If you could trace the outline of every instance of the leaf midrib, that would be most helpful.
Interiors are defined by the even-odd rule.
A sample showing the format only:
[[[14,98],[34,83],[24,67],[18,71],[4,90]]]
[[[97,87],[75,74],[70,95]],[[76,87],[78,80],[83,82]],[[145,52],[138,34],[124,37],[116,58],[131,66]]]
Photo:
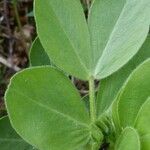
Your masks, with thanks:
[[[87,68],[84,63],[83,63],[81,58],[79,56],[76,51],[76,49],[74,45],[68,36],[63,27],[60,20],[57,18],[59,18],[56,14],[52,6],[51,5],[50,1],[48,4],[49,4],[52,11],[55,16],[55,18],[58,22],[60,27],[64,33],[72,48],[79,61],[81,65],[85,70],[85,71],[87,74],[88,76],[89,72]]]
[[[38,102],[30,97],[25,95],[24,93],[16,91],[18,90],[14,88],[12,88],[12,92],[13,91],[22,96],[28,99],[33,103],[37,105],[42,108],[46,108],[45,109],[57,114],[63,117],[63,118],[67,118],[69,120],[73,121],[73,124],[74,122],[76,126],[77,124],[82,126],[86,126],[84,127],[89,128],[88,124],[81,122],[80,121],[75,119],[76,118],[72,118],[72,117],[57,110],[52,108],[48,107],[45,105],[39,102]]]
[[[117,20],[112,29],[112,30],[109,35],[107,42],[103,51],[98,61],[97,62],[94,73],[94,76],[97,76],[99,73],[99,66],[101,65],[101,61],[103,57],[104,53],[105,52],[107,47],[110,40],[110,39],[114,33],[115,29],[115,27],[118,23],[123,13],[126,6],[127,5],[127,0],[126,1],[126,2],[125,2],[123,7],[122,8],[122,12],[121,10],[120,14],[116,20]]]

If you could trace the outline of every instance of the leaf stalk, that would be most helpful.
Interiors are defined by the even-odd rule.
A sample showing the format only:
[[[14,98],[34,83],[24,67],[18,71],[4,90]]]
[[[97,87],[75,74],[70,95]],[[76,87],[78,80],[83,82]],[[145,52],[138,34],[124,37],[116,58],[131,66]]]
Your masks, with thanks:
[[[92,76],[89,80],[89,96],[90,110],[90,114],[91,122],[94,123],[96,119],[96,108],[95,104],[96,106],[95,99],[95,86],[94,79]]]

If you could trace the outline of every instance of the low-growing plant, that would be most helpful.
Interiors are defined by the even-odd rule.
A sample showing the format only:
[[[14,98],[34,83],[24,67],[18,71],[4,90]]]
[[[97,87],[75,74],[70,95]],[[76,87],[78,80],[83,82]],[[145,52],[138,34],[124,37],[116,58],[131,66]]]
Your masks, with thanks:
[[[30,54],[30,59],[31,67],[16,74],[12,79],[5,95],[5,100],[9,118],[12,126],[23,139],[36,148],[40,150],[98,150],[107,144],[107,149],[112,150],[150,150],[150,82],[150,37],[148,36],[150,21],[150,5],[149,0],[95,0],[92,4],[86,21],[81,4],[78,0],[45,0],[44,2],[40,0],[35,0],[34,12],[36,20],[37,30],[39,39],[35,41]],[[68,74],[85,81],[89,81],[89,92],[86,98],[88,105],[85,106],[78,91],[69,79]],[[95,80],[100,80],[98,92],[96,92],[95,84]],[[57,66],[55,67],[50,66],[51,61]]]

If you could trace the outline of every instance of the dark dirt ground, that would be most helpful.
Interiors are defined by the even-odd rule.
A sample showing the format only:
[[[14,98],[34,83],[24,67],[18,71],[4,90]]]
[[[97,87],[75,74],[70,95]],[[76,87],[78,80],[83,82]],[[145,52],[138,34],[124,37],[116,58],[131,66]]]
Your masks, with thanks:
[[[36,34],[34,18],[32,16],[28,16],[28,14],[32,11],[33,7],[32,5],[33,1],[31,0],[19,0],[21,1],[13,0],[0,0],[0,116],[2,116],[6,113],[5,111],[5,107],[3,102],[4,96],[5,91],[10,79],[13,74],[22,69],[27,67],[28,65],[28,52],[33,39],[35,38]]]

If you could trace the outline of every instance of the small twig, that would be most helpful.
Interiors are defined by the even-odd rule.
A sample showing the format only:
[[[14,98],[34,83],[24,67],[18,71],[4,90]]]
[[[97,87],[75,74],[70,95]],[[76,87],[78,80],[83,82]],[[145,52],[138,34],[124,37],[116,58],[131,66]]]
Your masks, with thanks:
[[[18,4],[17,0],[13,0],[12,3],[13,3],[13,7],[15,12],[15,16],[18,26],[18,28],[22,37],[22,39],[21,40],[24,47],[27,52],[27,47],[25,41],[26,38],[22,29],[22,25],[20,19],[18,9]]]
[[[0,57],[0,63],[1,63],[6,66],[12,69],[17,72],[21,70],[18,66],[12,65],[11,63],[1,56]]]
[[[11,37],[12,33],[11,35],[11,30],[8,16],[9,12],[8,11],[7,2],[8,4],[7,0],[4,0],[4,5],[3,3],[4,11],[4,18],[6,22],[6,26],[8,31],[9,36]]]
[[[10,63],[12,63],[12,59],[13,47],[13,42],[14,44],[13,40],[11,30],[10,24],[8,16],[9,12],[8,8],[8,4],[7,0],[4,0],[4,5],[3,3],[4,11],[4,16],[6,23],[6,25],[10,39],[9,40],[9,57]]]
[[[18,27],[21,33],[22,31],[22,27],[19,16],[17,5],[17,1],[15,0],[13,0],[13,3],[12,1],[15,13],[16,20],[18,25]]]

